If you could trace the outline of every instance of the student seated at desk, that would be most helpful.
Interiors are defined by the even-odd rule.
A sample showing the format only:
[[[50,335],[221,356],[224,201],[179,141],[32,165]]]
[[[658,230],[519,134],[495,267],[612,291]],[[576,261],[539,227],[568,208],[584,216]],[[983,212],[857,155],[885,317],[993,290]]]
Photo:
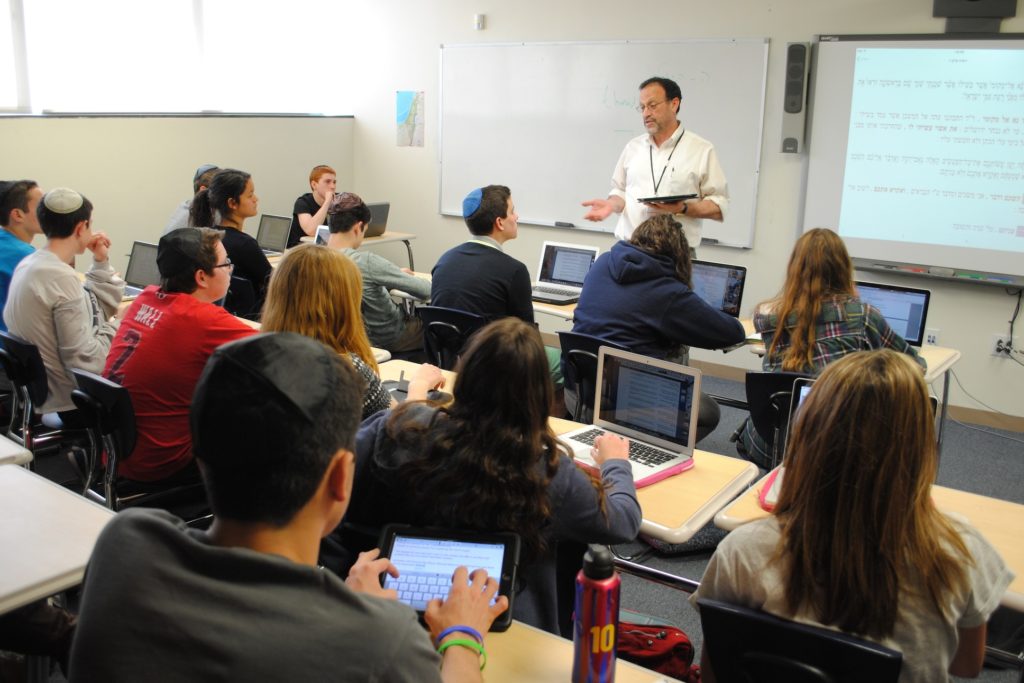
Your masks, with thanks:
[[[734,529],[719,545],[691,601],[704,597],[762,610],[781,617],[831,627],[903,652],[900,682],[934,683],[948,680],[947,675],[977,677],[983,662],[987,619],[996,608],[1013,576],[992,546],[970,525],[946,517],[935,508],[930,492],[938,467],[932,410],[921,371],[907,356],[888,350],[854,353],[826,367],[802,406],[790,436],[784,482],[773,516]],[[702,662],[705,678],[714,664],[704,657]]]
[[[70,681],[126,681],[481,681],[478,651],[457,642],[487,632],[494,619],[508,607],[505,596],[490,606],[499,584],[478,568],[468,584],[466,567],[457,569],[446,600],[432,600],[425,613],[430,635],[418,624],[416,613],[379,584],[383,571],[397,577],[397,570],[375,550],[360,556],[345,582],[316,565],[320,539],[341,521],[351,498],[362,389],[359,375],[332,350],[301,335],[268,333],[223,345],[212,357],[197,385],[191,416],[192,437],[215,518],[208,532],[193,529],[164,511],[129,509],[114,517],[99,537],[86,573],[78,629],[72,648]],[[430,642],[452,627],[440,644],[454,640],[439,658]]]
[[[628,241],[619,241],[607,252],[601,255],[587,274],[574,315],[573,332],[595,336],[620,345],[640,354],[687,364],[689,346],[714,349],[742,343],[746,333],[738,320],[712,307],[692,290],[690,249],[681,225],[670,215],[662,214],[646,220],[633,233]],[[701,440],[717,426],[720,415],[718,403],[701,392],[697,440]],[[566,406],[571,410],[575,403],[575,392],[566,389]]]
[[[180,228],[160,237],[156,259],[161,278],[161,286],[149,285],[130,305],[114,338],[104,371],[107,378],[125,387],[130,394],[135,414],[138,438],[133,452],[119,463],[118,475],[132,481],[169,486],[197,482],[201,479],[193,457],[188,417],[195,385],[209,357],[217,347],[227,342],[254,334],[255,330],[214,303],[224,297],[230,281],[232,265],[221,242],[224,232],[207,228]]]
[[[252,309],[248,311],[232,310],[234,314],[257,321],[266,296],[267,285],[272,269],[270,264],[255,238],[244,232],[245,220],[258,214],[258,198],[255,194],[253,181],[249,173],[233,169],[224,169],[217,172],[208,188],[198,192],[193,201],[190,217],[190,227],[212,227],[224,231],[223,244],[234,266],[233,277],[247,280],[251,285],[255,300]]]
[[[642,518],[634,487],[626,440],[614,435],[599,436],[593,456],[601,469],[598,479],[576,466],[565,448],[556,439],[547,422],[553,390],[541,337],[535,327],[512,317],[493,322],[474,335],[460,361],[451,406],[441,408],[410,402],[389,413],[381,413],[364,423],[357,438],[357,477],[349,519],[359,525],[377,527],[393,522],[520,533],[524,552],[519,574],[522,591],[517,594],[513,611],[516,619],[557,634],[555,551],[560,540],[588,543],[620,543],[635,538]]]
[[[0,181],[0,309],[5,304],[14,270],[22,259],[35,251],[32,242],[35,236],[42,233],[37,214],[37,208],[42,198],[43,194],[37,183],[31,180],[20,180],[16,181]],[[6,377],[0,377],[0,386],[9,386]],[[6,327],[0,314],[0,330],[7,331]]]
[[[192,204],[195,194],[209,187],[213,178],[220,169],[217,165],[210,164],[203,164],[196,169],[193,179],[193,196],[183,202],[177,207],[165,226],[163,235],[180,228],[188,227]]]
[[[471,312],[490,320],[513,316],[531,324],[534,320],[531,279],[526,265],[504,253],[503,244],[518,236],[518,217],[508,186],[490,185],[472,191],[464,198],[462,207],[465,222],[473,238],[445,252],[432,270],[431,305]],[[552,378],[558,388],[562,386],[561,355],[558,349],[547,347],[546,352]]]
[[[47,374],[48,398],[36,409],[41,413],[57,412],[67,427],[84,426],[70,397],[75,385],[70,370],[75,368],[97,373],[102,370],[116,327],[108,321],[117,311],[123,297],[124,283],[116,274],[108,259],[111,242],[104,233],[91,231],[92,203],[80,193],[67,188],[57,188],[46,192],[37,209],[40,225],[47,238],[46,246],[22,259],[14,271],[3,316],[10,332],[38,347]],[[84,286],[70,263],[87,250],[93,253],[93,265],[86,275]]]
[[[341,251],[357,265],[362,276],[362,297],[361,310],[368,337],[373,346],[386,349],[392,353],[415,351],[423,348],[423,331],[421,319],[414,316],[407,316],[403,308],[392,299],[389,290],[398,289],[422,300],[429,300],[431,292],[431,282],[423,278],[415,277],[409,269],[401,269],[388,260],[370,251],[359,250],[371,218],[370,210],[358,195],[346,192],[335,196],[328,213],[330,235],[327,246]]]
[[[287,247],[292,247],[298,245],[304,236],[312,237],[320,225],[327,224],[328,211],[336,192],[336,172],[332,167],[325,165],[318,165],[311,170],[309,177],[309,184],[311,192],[307,192],[296,199],[293,207],[292,222]]]
[[[855,351],[888,348],[911,356],[924,369],[925,363],[912,346],[890,328],[880,311],[858,298],[853,279],[853,265],[842,239],[832,229],[816,228],[804,233],[797,241],[790,258],[782,291],[776,298],[758,305],[753,318],[754,328],[762,335],[766,348],[762,368],[768,372],[785,371],[817,374],[829,363]],[[748,419],[736,448],[741,455],[762,467],[770,467],[770,449],[754,430],[752,422]]]
[[[359,270],[351,260],[338,251],[316,244],[302,244],[286,252],[272,276],[261,328],[264,332],[286,331],[299,333],[317,340],[350,359],[366,384],[362,414],[363,419],[396,404],[379,379],[377,367],[360,313],[362,286]],[[444,379],[439,369],[432,365],[422,364],[410,380],[407,400],[425,399],[429,391],[443,386]]]

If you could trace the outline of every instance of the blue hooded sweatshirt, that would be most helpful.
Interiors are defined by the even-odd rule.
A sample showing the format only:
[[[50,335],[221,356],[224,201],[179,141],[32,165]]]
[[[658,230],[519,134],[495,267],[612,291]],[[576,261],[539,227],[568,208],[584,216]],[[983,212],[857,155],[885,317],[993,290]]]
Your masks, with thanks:
[[[721,348],[742,342],[746,335],[741,323],[735,318],[713,308],[677,278],[673,261],[665,256],[652,254],[624,241],[619,241],[598,258],[586,276],[578,304],[575,311],[573,332],[595,336],[626,347],[637,353],[663,359],[681,345],[712,349]]]

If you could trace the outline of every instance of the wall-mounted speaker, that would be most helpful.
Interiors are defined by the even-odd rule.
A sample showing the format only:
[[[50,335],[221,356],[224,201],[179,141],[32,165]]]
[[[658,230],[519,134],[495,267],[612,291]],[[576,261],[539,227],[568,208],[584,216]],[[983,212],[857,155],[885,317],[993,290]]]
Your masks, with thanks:
[[[804,151],[805,126],[807,102],[807,86],[810,57],[810,43],[787,43],[782,122],[782,139],[781,152],[786,153],[800,153]]]

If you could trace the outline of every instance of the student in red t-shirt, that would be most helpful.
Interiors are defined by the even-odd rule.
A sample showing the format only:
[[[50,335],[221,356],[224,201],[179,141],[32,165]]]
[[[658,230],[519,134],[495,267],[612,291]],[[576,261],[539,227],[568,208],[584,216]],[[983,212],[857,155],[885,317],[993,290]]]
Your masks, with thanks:
[[[209,356],[221,344],[252,334],[255,330],[214,303],[225,296],[233,268],[222,243],[222,231],[205,228],[182,228],[170,232],[159,240],[157,260],[162,285],[146,287],[126,311],[107,358],[104,375],[128,389],[136,415],[138,438],[133,452],[119,463],[119,477],[139,482],[158,482],[173,485],[201,481],[192,453],[188,416],[193,390]]]

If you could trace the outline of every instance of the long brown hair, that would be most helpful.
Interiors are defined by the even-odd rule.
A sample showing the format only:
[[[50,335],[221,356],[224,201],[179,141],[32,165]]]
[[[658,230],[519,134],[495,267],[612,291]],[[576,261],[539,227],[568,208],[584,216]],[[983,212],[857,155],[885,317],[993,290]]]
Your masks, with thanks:
[[[919,368],[907,356],[890,350],[856,352],[828,365],[803,405],[790,437],[785,479],[776,510],[782,534],[777,556],[785,563],[785,596],[788,609],[795,614],[804,604],[811,608],[821,623],[876,639],[893,633],[900,601],[909,585],[924,587],[919,598],[934,605],[937,617],[945,615],[948,594],[966,584],[964,564],[973,561],[960,536],[932,503],[931,486],[937,471],[936,443],[928,392]]]
[[[776,331],[768,351],[769,356],[775,353],[780,343],[788,337],[789,343],[782,360],[782,369],[789,371],[805,371],[813,367],[813,349],[816,336],[816,325],[823,300],[841,296],[856,296],[853,280],[853,265],[842,239],[834,231],[823,228],[815,228],[804,233],[796,243],[789,261],[785,283],[781,295],[761,305],[774,313],[778,321]]]
[[[362,279],[357,266],[340,252],[321,245],[303,244],[288,251],[282,258],[271,278],[261,320],[261,329],[268,332],[287,331],[299,333],[317,340],[341,354],[353,353],[377,372],[377,365],[361,318]]]
[[[410,427],[401,417],[410,406],[404,404],[395,410],[388,424],[389,435],[399,443],[422,454],[397,470],[398,490],[422,512],[424,518],[443,525],[518,532],[523,540],[526,558],[536,557],[544,548],[542,529],[549,523],[551,505],[546,488],[559,467],[559,455],[569,452],[557,441],[547,421],[553,392],[546,355],[538,330],[517,318],[504,318],[486,326],[473,336],[457,367],[458,375],[453,389],[454,401],[431,425],[423,428]],[[595,492],[603,511],[603,489]]]
[[[658,214],[643,222],[636,228],[629,241],[635,246],[651,254],[665,256],[671,259],[675,267],[676,277],[688,287],[692,288],[691,276],[692,268],[689,246],[681,225],[669,214]]]

